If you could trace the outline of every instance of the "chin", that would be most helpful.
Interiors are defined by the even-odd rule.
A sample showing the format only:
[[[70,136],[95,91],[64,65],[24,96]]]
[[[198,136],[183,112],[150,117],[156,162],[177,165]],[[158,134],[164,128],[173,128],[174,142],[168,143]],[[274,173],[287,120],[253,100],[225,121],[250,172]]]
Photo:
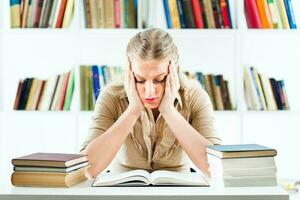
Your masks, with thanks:
[[[155,109],[159,107],[159,105],[153,104],[149,104],[145,103],[144,106],[151,109]]]

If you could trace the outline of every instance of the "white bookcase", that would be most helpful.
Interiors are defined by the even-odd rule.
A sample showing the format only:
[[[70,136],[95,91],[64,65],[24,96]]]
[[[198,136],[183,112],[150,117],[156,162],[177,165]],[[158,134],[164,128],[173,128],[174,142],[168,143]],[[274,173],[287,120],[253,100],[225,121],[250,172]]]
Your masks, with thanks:
[[[300,128],[298,124],[300,119],[300,91],[297,85],[300,74],[300,61],[298,55],[300,48],[300,32],[296,30],[247,30],[244,17],[242,0],[231,0],[235,13],[235,22],[239,28],[231,30],[169,30],[179,48],[182,69],[207,73],[222,73],[229,82],[230,89],[234,102],[238,106],[236,111],[215,111],[216,128],[224,144],[241,143],[256,143],[276,148],[279,152],[276,158],[279,178],[300,178],[300,164],[292,161],[297,160]],[[0,177],[4,177],[4,181],[9,181],[12,166],[9,161],[14,157],[38,151],[63,152],[77,152],[87,133],[92,112],[79,111],[79,97],[78,76],[74,97],[74,104],[70,112],[36,111],[13,111],[13,105],[19,78],[32,77],[47,78],[54,74],[61,73],[81,64],[99,64],[124,65],[126,46],[128,41],[133,35],[142,30],[132,29],[84,29],[81,0],[75,0],[75,14],[70,28],[61,30],[47,29],[10,29],[9,1],[0,1],[0,164]],[[284,79],[291,107],[291,111],[247,111],[244,99],[243,84],[243,69],[244,65],[253,65],[266,75]],[[298,24],[300,27],[300,1],[292,0]]]

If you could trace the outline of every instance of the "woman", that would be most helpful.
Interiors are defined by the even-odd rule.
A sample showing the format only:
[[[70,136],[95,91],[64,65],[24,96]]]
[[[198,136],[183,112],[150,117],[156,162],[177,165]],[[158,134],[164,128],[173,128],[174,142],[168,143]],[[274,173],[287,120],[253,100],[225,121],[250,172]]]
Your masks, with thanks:
[[[206,92],[197,84],[191,84],[179,71],[178,63],[179,59],[177,48],[169,34],[160,29],[149,29],[135,35],[129,42],[127,48],[128,65],[126,70],[124,84],[113,84],[105,88],[101,93],[96,104],[92,123],[89,131],[89,135],[81,150],[88,158],[90,166],[87,171],[87,176],[95,177],[109,165],[121,147],[124,147],[124,155],[121,162],[121,166],[131,169],[145,169],[149,171],[153,171],[158,169],[179,170],[183,168],[182,157],[184,151],[191,160],[204,174],[209,175],[206,153],[206,145],[220,144],[220,140],[215,133],[212,104]]]

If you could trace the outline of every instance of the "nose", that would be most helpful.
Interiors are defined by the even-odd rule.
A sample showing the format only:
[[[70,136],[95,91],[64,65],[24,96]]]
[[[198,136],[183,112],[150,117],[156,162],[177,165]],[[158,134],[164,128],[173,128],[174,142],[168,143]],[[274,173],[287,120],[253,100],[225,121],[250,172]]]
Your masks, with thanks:
[[[155,97],[155,89],[154,85],[152,81],[147,81],[145,85],[146,86],[145,89],[145,98],[150,98]]]

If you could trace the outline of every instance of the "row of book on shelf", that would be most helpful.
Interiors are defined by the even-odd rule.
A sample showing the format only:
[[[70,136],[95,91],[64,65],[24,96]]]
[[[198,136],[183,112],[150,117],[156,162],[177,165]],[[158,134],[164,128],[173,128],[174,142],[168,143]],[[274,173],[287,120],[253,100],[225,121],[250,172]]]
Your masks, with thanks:
[[[277,29],[296,29],[297,27],[296,23],[292,4],[291,0],[244,0],[244,11],[246,18],[248,28],[261,28],[268,29],[272,28]]]
[[[146,28],[150,27],[171,28],[179,29],[182,28],[232,28],[233,24],[231,14],[231,9],[229,0],[155,0],[157,1],[149,0],[97,0],[84,0],[84,4],[85,28]]]
[[[46,80],[42,80],[35,78],[27,78],[19,80],[17,92],[14,104],[14,110],[70,110],[72,103],[75,84],[75,68],[67,72],[53,76]],[[249,110],[286,110],[290,109],[289,103],[285,86],[284,80],[277,80],[273,78],[267,78],[265,74],[259,73],[255,67],[245,67],[244,72],[244,92],[247,106]],[[123,68],[119,66],[95,65],[80,65],[79,70],[80,110],[85,111],[94,110],[95,103],[102,89],[109,84],[113,82],[119,82],[123,80]],[[214,110],[236,110],[230,91],[228,80],[225,80],[223,75],[205,74],[201,72],[196,72],[184,71],[184,73],[189,79],[193,79],[199,82],[202,87],[206,90],[211,100]]]
[[[277,80],[274,78],[270,78],[266,77],[263,73],[259,73],[255,67],[245,67],[244,72],[244,87],[246,102],[249,110],[286,110],[290,109],[289,103],[285,86],[284,80]]]
[[[214,110],[233,110],[235,109],[230,92],[229,88],[229,84],[227,80],[225,80],[222,74],[215,75],[213,74],[204,74],[201,72],[194,72],[196,73],[184,71],[188,78],[197,80],[201,85],[207,92],[211,100]]]
[[[17,92],[14,104],[14,109],[17,110],[70,110],[71,105],[73,97],[75,81],[75,73],[74,69],[69,71],[58,75],[55,75],[46,80],[42,80],[35,78],[27,78],[19,80]]]
[[[67,28],[70,24],[73,17],[74,9],[74,0],[10,0],[10,7],[11,27],[14,28]]]
[[[234,144],[232,145],[211,145],[206,148],[209,167],[211,177],[209,178],[195,170],[190,170],[190,172],[180,172],[164,170],[158,170],[151,172],[142,169],[126,170],[119,170],[111,169],[102,172],[96,177],[92,186],[137,186],[158,185],[199,186],[226,187],[277,186],[277,168],[274,158],[277,154],[276,149],[256,144]],[[70,187],[86,180],[85,173],[88,166],[88,162],[87,157],[81,154],[51,153],[34,153],[12,159],[13,169],[11,176],[11,181],[14,186],[45,187]]]

